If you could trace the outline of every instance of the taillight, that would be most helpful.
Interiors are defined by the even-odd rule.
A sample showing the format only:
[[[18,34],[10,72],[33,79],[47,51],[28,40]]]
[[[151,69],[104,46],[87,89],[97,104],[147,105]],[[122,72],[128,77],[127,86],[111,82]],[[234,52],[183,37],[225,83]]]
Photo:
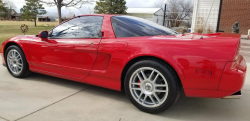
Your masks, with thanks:
[[[235,70],[236,69],[238,68],[238,64],[235,60],[233,63],[232,61],[231,69]]]
[[[238,53],[240,51],[241,47],[241,41],[240,39],[238,46]]]
[[[240,52],[241,45],[241,41],[239,39],[239,43],[235,54],[234,60],[237,60],[238,57]]]
[[[238,55],[236,60],[230,63],[233,63],[231,65],[231,69],[232,69],[236,70],[234,69],[238,70],[239,67],[241,62],[245,60],[244,59],[243,56],[239,55]]]

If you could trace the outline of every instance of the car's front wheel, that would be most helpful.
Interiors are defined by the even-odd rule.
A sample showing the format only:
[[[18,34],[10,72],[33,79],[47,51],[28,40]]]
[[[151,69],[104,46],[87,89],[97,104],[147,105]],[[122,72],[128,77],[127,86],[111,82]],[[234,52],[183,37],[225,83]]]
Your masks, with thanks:
[[[159,113],[164,111],[168,109],[174,104],[177,99],[179,95],[180,85],[177,76],[169,66],[156,60],[143,60],[138,62],[131,66],[126,75],[125,80],[125,90],[130,100],[136,107],[145,112],[152,113]]]
[[[20,78],[28,76],[31,72],[30,73],[29,67],[24,54],[22,50],[17,46],[15,45],[11,45],[13,46],[8,47],[6,51],[5,56],[7,67],[7,68],[11,75],[17,78]]]

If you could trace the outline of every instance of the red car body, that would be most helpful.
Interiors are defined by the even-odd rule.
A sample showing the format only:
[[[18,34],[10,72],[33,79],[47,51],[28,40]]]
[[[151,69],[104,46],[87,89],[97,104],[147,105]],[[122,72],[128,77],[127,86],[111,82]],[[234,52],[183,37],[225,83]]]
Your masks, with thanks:
[[[123,85],[123,80],[127,69],[131,63],[139,59],[150,57],[161,59],[171,65],[178,75],[181,81],[186,96],[191,97],[222,98],[238,92],[243,86],[247,66],[242,56],[238,54],[240,43],[240,35],[221,33],[203,35],[205,36],[201,40],[201,35],[197,34],[190,34],[171,36],[138,37],[122,38],[116,38],[112,27],[111,20],[112,15],[86,15],[89,16],[104,16],[102,28],[103,37],[98,39],[49,39],[43,42],[40,37],[32,36],[20,36],[14,37],[6,41],[2,44],[0,53],[5,65],[5,62],[3,54],[7,47],[13,44],[20,46],[25,55],[31,71],[44,74],[94,85],[120,91]]]

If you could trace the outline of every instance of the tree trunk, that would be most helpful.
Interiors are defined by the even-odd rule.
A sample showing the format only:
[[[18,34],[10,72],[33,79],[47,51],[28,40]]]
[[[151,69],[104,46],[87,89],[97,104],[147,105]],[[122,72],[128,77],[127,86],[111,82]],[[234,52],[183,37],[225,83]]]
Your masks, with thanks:
[[[8,15],[8,19],[11,20],[11,11],[9,9]]]
[[[61,10],[61,5],[57,5],[58,15],[58,23],[59,25],[62,21]]]
[[[36,17],[34,20],[35,24],[35,28],[36,26]]]

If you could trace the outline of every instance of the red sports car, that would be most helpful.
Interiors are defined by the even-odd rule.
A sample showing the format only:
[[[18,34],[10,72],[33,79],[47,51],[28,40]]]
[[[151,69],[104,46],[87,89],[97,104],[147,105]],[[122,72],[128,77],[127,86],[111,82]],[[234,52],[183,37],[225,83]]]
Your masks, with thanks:
[[[2,44],[0,53],[3,58],[3,64],[14,77],[21,78],[28,76],[31,72],[35,72],[94,85],[120,91],[124,89],[130,100],[136,107],[143,111],[151,113],[157,113],[162,112],[170,108],[177,100],[182,89],[188,97],[216,98],[237,98],[241,95],[240,91],[243,86],[246,73],[246,64],[243,58],[239,53],[240,43],[240,35],[236,34],[229,34],[221,33],[201,35],[197,34],[178,34],[174,31],[144,19],[129,16],[117,15],[86,15],[76,17],[66,21],[49,31],[42,31],[36,36],[16,36],[6,41]]]

